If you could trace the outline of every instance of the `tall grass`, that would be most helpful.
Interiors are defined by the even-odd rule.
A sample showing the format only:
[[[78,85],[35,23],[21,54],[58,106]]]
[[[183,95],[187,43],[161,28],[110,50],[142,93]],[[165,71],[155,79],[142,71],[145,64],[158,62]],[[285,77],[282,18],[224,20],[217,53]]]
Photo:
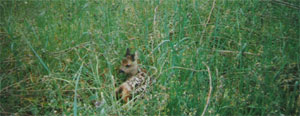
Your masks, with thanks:
[[[210,0],[148,0],[132,1],[104,0],[102,1],[0,1],[1,17],[0,26],[0,115],[56,115],[60,114],[71,115],[172,115],[201,115],[209,97],[210,81],[207,69],[203,62],[209,65],[211,75],[212,91],[205,115],[299,115],[300,99],[299,85],[300,69],[300,53],[299,26],[300,11],[294,8],[268,1],[254,0],[239,1],[221,0],[216,0],[215,4]],[[123,75],[118,74],[118,67],[127,47],[139,52],[141,67],[145,68],[155,81],[143,98],[124,104],[114,98],[114,88],[127,78]],[[289,4],[300,5],[296,0],[288,0]]]

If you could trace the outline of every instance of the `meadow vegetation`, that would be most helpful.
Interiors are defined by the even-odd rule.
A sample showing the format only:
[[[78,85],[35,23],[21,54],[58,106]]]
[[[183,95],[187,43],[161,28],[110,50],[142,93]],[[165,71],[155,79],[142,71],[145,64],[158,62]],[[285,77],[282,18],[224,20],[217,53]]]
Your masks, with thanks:
[[[0,115],[92,115],[201,115],[209,97],[209,104],[204,114],[209,115],[300,115],[300,97],[300,38],[299,34],[300,24],[300,17],[299,2],[295,0],[283,0],[286,4],[264,0],[114,0],[44,1],[33,1],[5,0],[0,2]],[[115,99],[114,90],[120,83],[126,80],[126,76],[118,73],[118,69],[127,47],[139,53],[139,61],[141,65],[155,81],[146,94],[144,98],[138,99],[127,104],[123,104]]]

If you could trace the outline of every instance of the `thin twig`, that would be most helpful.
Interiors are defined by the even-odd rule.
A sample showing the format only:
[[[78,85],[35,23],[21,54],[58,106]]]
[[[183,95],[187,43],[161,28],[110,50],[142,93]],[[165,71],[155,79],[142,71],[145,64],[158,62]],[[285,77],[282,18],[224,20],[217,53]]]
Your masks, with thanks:
[[[212,78],[209,66],[204,62],[201,62],[206,66],[209,76],[209,85],[210,87],[209,92],[207,98],[206,104],[201,116],[204,116],[208,106],[210,102],[210,99],[213,87],[212,86]]]
[[[51,55],[62,54],[64,54],[78,48],[81,48],[89,45],[96,44],[90,41],[87,42],[85,42],[70,48],[63,50],[55,52],[50,52]]]
[[[160,72],[157,77],[160,77],[160,75],[170,70],[171,69],[180,69],[192,71],[197,72],[204,72],[207,70],[198,70],[190,68],[182,67],[176,66],[172,66],[174,67],[171,67],[163,71],[160,71]]]
[[[24,79],[20,81],[10,85],[0,90],[0,93],[9,88],[15,86],[13,85],[17,85],[21,83],[30,79],[31,78],[26,78],[28,79]]]
[[[270,0],[274,3],[275,3],[287,6],[288,7],[298,10],[300,10],[300,7],[297,6],[290,3],[278,0]]]
[[[40,89],[38,90],[14,90],[12,91],[19,92],[42,92],[49,91],[53,91],[55,90],[47,89]],[[81,91],[94,90],[99,90],[103,89],[103,87],[101,88],[81,88],[77,89],[77,91]],[[74,92],[74,89],[68,89],[64,90],[60,90],[60,91],[65,92]],[[6,95],[4,94],[0,94],[1,95]]]
[[[210,21],[211,16],[213,11],[215,7],[215,4],[216,0],[214,0],[213,3],[211,10],[207,19],[207,21],[204,25],[204,28],[201,35],[200,40],[201,42],[199,43],[202,43],[202,40],[204,36],[207,26]]]
[[[155,32],[156,22],[156,18],[157,10],[159,5],[157,5],[154,10],[153,24],[153,29]]]
[[[182,67],[174,66],[175,67],[171,67],[168,69],[166,70],[173,69],[179,69],[188,70],[196,72],[204,72],[206,70],[194,70],[196,69]]]
[[[158,8],[160,4],[159,4],[155,7],[154,11],[153,22],[153,36],[156,32],[157,23],[156,25],[157,12]],[[152,36],[150,36],[151,46],[152,51],[154,51],[154,41]],[[151,56],[152,60],[154,60],[154,56],[152,54]]]
[[[241,52],[239,51],[224,50],[215,50],[205,49],[201,49],[207,51],[218,52],[222,54],[238,54]],[[251,55],[260,56],[260,54],[253,53],[249,52],[243,52],[244,55]]]
[[[225,53],[233,53],[238,54],[241,52],[237,51],[223,50],[215,50],[216,52]],[[250,55],[254,55],[259,56],[259,54],[257,54],[249,52],[243,52],[243,54]]]

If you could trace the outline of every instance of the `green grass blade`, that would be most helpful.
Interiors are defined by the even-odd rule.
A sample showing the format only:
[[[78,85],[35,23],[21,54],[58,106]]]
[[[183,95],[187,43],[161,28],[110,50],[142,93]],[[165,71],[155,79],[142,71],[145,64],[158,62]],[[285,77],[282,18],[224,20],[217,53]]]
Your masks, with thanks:
[[[77,104],[77,94],[78,84],[81,74],[82,68],[84,63],[82,63],[79,69],[74,76],[76,79],[75,87],[74,94],[75,92],[74,97],[73,108],[73,112],[74,116],[77,116],[77,109],[78,111]]]

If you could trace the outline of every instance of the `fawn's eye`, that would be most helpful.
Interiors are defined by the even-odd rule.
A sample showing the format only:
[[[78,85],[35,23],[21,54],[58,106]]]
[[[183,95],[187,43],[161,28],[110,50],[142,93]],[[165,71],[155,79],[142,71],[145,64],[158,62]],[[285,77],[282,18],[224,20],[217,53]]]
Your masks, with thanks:
[[[124,67],[128,67],[127,68],[131,66],[132,65],[127,65]]]

